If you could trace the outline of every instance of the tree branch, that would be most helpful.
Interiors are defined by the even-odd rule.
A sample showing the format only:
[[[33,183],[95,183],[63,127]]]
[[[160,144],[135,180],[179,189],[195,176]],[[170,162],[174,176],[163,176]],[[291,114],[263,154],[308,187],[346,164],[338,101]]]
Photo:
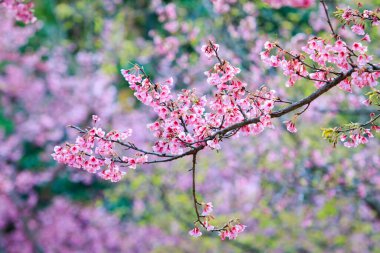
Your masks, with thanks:
[[[149,161],[144,164],[150,164],[167,162],[171,161],[176,160],[183,157],[195,154],[206,147],[206,142],[215,138],[219,136],[223,137],[231,131],[240,129],[244,126],[260,122],[260,117],[255,117],[229,126],[223,129],[217,131],[208,137],[202,140],[195,142],[200,146],[190,149],[190,150],[179,155],[171,155],[161,154],[140,149],[131,144],[125,143],[118,141],[111,141],[127,147],[145,154],[149,154],[161,157],[168,158],[166,159]],[[351,75],[356,69],[353,68],[344,74],[340,74],[339,76],[327,83],[322,87],[317,90],[310,95],[299,101],[291,104],[283,109],[270,113],[271,118],[278,118],[303,106],[308,105],[313,101],[337,85],[342,81]],[[69,126],[83,133],[87,133],[87,131],[75,126]],[[120,163],[126,163],[122,161],[116,160]],[[188,143],[192,145],[196,143]]]
[[[192,165],[192,194],[194,207],[197,218],[196,222],[194,223],[198,222],[203,226],[205,226],[201,220],[200,219],[201,217],[199,213],[198,206],[199,205],[201,205],[198,201],[196,197],[196,159],[197,153],[195,153],[193,154]]]
[[[375,116],[368,121],[364,123],[360,124],[359,124],[355,127],[354,127],[347,129],[337,130],[336,132],[340,133],[345,132],[353,131],[354,130],[364,127],[373,123],[378,119],[380,118],[380,114],[379,114]]]
[[[328,12],[327,7],[324,0],[320,0],[321,3],[323,7],[327,20],[329,26],[332,34],[335,39],[338,39],[339,35],[335,32],[330,19]]]

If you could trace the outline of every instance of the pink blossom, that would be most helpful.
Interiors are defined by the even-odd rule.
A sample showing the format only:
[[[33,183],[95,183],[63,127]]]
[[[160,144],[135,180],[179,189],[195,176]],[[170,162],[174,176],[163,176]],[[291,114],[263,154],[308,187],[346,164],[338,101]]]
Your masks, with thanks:
[[[216,55],[216,53],[219,49],[219,45],[211,41],[209,42],[205,45],[203,45],[201,49],[204,54],[209,58],[211,58],[211,57]]]
[[[268,41],[266,41],[264,45],[264,47],[265,49],[270,51],[271,49],[275,48],[275,44]]]
[[[95,115],[92,115],[92,119],[94,123],[97,123],[99,120],[99,116]]]
[[[209,202],[203,205],[203,207],[202,216],[206,216],[210,215],[213,210],[213,206],[211,202]]]
[[[227,239],[232,240],[236,239],[239,234],[245,230],[246,226],[241,224],[238,224],[228,228],[227,229],[220,232],[219,231],[219,235],[221,239],[221,240],[225,240],[225,238],[229,238]]]
[[[213,149],[220,150],[221,148],[221,147],[218,140],[215,138],[212,140],[207,141],[207,145],[211,148]]]
[[[367,47],[362,45],[362,44],[358,42],[354,42],[356,43],[353,43],[352,47],[354,51],[358,51],[359,53],[363,54],[367,51]]]
[[[362,55],[359,55],[357,59],[358,65],[359,67],[363,67],[364,66],[371,61],[372,61],[373,57],[371,56],[369,56],[365,54],[360,54]]]
[[[199,237],[203,234],[202,233],[199,229],[198,227],[194,227],[193,229],[189,231],[189,235],[194,237],[195,238]]]
[[[296,133],[297,132],[297,128],[295,126],[294,122],[291,120],[283,122],[287,125],[286,126],[287,130],[292,133]]]
[[[363,35],[365,34],[364,25],[360,25],[356,24],[352,26],[351,25],[351,30],[355,33],[359,35]]]
[[[205,226],[207,231],[211,231],[215,229],[215,227],[213,225],[209,224],[210,223],[206,220],[205,222],[204,220],[204,226]]]
[[[346,91],[350,93],[352,92],[351,84],[350,80],[346,79],[342,81],[338,84],[338,86],[339,88]]]
[[[380,132],[380,126],[376,125],[372,125],[371,128],[371,130],[373,130],[377,132]]]
[[[361,39],[362,41],[371,42],[371,39],[369,35],[367,34]]]
[[[353,10],[350,8],[346,8],[344,11],[343,15],[342,13],[342,18],[346,20],[347,21],[349,21],[353,16]]]

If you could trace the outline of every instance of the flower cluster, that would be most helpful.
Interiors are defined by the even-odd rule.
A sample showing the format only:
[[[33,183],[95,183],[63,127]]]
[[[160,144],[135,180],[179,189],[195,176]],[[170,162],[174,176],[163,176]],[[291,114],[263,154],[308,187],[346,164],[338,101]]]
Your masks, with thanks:
[[[210,41],[209,42],[209,43],[205,45],[203,45],[201,49],[208,58],[211,58],[212,56],[216,56],[216,54],[219,49],[219,45]]]
[[[134,92],[134,96],[144,104],[150,107],[157,115],[157,120],[147,125],[149,129],[157,140],[153,146],[153,152],[141,150],[131,143],[126,141],[132,133],[131,131],[118,132],[114,130],[108,133],[95,126],[86,130],[75,127],[82,135],[77,137],[75,143],[58,146],[54,149],[53,158],[59,162],[77,168],[81,168],[91,173],[96,173],[104,179],[114,182],[120,181],[125,173],[124,167],[135,169],[138,164],[148,163],[148,155],[169,159],[179,157],[186,152],[192,152],[208,147],[212,149],[220,149],[220,143],[224,138],[228,138],[241,132],[245,134],[257,135],[265,129],[273,127],[270,115],[277,99],[275,92],[264,87],[254,91],[247,91],[247,84],[235,77],[241,70],[219,57],[217,45],[210,41],[204,48],[204,54],[214,54],[219,61],[211,69],[205,72],[208,84],[215,88],[211,97],[199,97],[194,90],[183,90],[177,94],[173,94],[171,90],[173,79],[171,78],[163,82],[153,82],[141,67],[136,66],[128,70],[121,69],[121,73]],[[213,207],[212,202],[203,204],[202,215],[197,218],[203,218],[201,225],[209,231],[217,231],[209,222],[214,218],[211,214]],[[229,222],[227,226],[223,227],[220,235],[222,239],[227,238],[234,239],[246,226]],[[222,131],[230,126],[253,118],[257,120],[253,123],[245,125],[234,131]],[[117,149],[118,146],[138,152],[133,156],[120,156]],[[194,236],[200,236],[201,232],[196,228],[189,232]],[[99,121],[99,117],[93,116],[94,125]]]
[[[176,7],[174,3],[170,3],[165,6],[158,6],[156,10],[157,15],[158,13],[158,18],[160,22],[164,22],[170,20],[176,20],[177,18]]]
[[[208,231],[217,232],[222,240],[225,240],[227,238],[231,240],[236,239],[238,235],[245,230],[246,226],[241,224],[238,219],[231,220],[225,225],[221,228],[217,228],[209,223],[215,218],[211,214],[213,210],[213,204],[210,202],[206,203],[197,203],[202,206],[202,212],[198,219],[195,223],[198,223]],[[201,230],[196,226],[191,230],[190,230],[188,234],[196,238],[202,236]]]
[[[6,8],[11,12],[14,13],[16,20],[20,21],[26,24],[35,22],[36,21],[36,17],[35,17],[33,12],[34,4],[35,3],[31,2],[24,3],[24,1],[16,0],[5,0],[0,2],[0,6],[4,6]]]
[[[263,88],[254,92],[248,92],[246,88],[247,84],[235,77],[241,70],[224,60],[216,64],[210,70],[205,72],[208,84],[216,87],[213,97],[209,99],[205,96],[199,97],[194,90],[184,90],[176,96],[172,95],[170,87],[174,81],[170,79],[162,83],[153,83],[140,67],[122,71],[124,78],[129,82],[131,89],[135,91],[134,96],[145,104],[151,107],[158,114],[158,119],[147,126],[158,140],[153,147],[154,153],[178,155],[183,153],[185,148],[193,148],[206,145],[213,149],[220,149],[219,142],[221,138],[216,136],[217,131],[236,123],[240,122],[252,117],[261,118],[259,123],[243,127],[241,131],[248,134],[257,134],[261,132],[267,127],[272,127],[271,120],[269,114],[274,106],[276,97],[274,91]],[[210,42],[202,48],[207,56],[218,54],[218,45]]]
[[[374,138],[374,132],[380,132],[380,127],[375,123],[378,118],[380,118],[380,114],[370,113],[370,119],[368,122],[360,124],[361,123],[349,123],[339,127],[331,128],[325,128],[321,130],[323,130],[322,137],[327,140],[335,146],[339,140],[344,143],[344,146],[350,148],[356,147],[362,144],[366,144],[369,140],[369,138]]]
[[[354,131],[349,135],[343,134],[340,136],[340,140],[343,142],[345,147],[351,148],[356,147],[361,144],[365,144],[368,142],[368,138],[373,138],[374,136],[369,129],[368,129],[361,128]]]
[[[222,241],[226,239],[227,238],[230,240],[232,240],[236,239],[239,234],[245,230],[246,226],[239,223],[234,225],[231,224],[234,222],[232,222],[228,224],[222,229],[218,232],[219,236]],[[189,231],[189,235],[196,238],[202,236],[202,233],[198,227],[196,226],[191,230]],[[205,222],[206,226],[208,226],[207,223],[208,222]]]
[[[365,21],[370,21],[370,25],[376,26],[380,25],[380,19],[378,15],[379,11],[379,8],[375,11],[369,10],[365,10],[361,11],[357,9],[353,9],[349,7],[348,7],[344,9],[338,9],[336,13],[338,17],[340,17],[343,22],[347,25],[352,25],[351,28],[354,32],[360,35],[364,35],[364,29],[365,25],[362,23]]]
[[[366,123],[362,124],[356,123],[352,123],[348,124],[338,131],[340,133],[340,141],[345,143],[343,145],[349,148],[356,147],[361,144],[365,144],[367,143],[369,138],[373,138],[374,137],[373,132],[380,132],[380,126],[378,126],[375,122],[380,116],[380,115],[376,115],[375,113],[371,113],[370,115],[370,119],[371,120]],[[366,128],[364,127],[369,127],[367,126],[371,126],[370,128]],[[350,134],[345,134],[348,132]]]
[[[320,38],[314,37],[308,41],[307,45],[301,49],[308,55],[297,54],[283,50],[282,48],[275,43],[267,42],[265,45],[265,50],[261,54],[262,60],[269,66],[282,68],[284,75],[289,77],[287,82],[287,86],[293,86],[297,80],[302,78],[314,81],[316,87],[319,88],[323,86],[341,73],[347,73],[351,68],[355,69],[350,78],[345,79],[337,86],[346,91],[351,92],[352,90],[351,86],[354,85],[360,88],[369,86],[372,87],[377,85],[377,80],[380,76],[379,72],[373,72],[369,71],[365,68],[373,58],[371,55],[367,55],[367,47],[360,42],[354,42],[350,47],[342,40],[337,40],[333,45]],[[318,65],[308,65],[304,60],[308,58]],[[272,51],[276,51],[275,55],[271,55]]]
[[[122,70],[122,75],[129,82],[131,89],[135,91],[134,96],[145,104],[151,107],[158,114],[158,120],[147,126],[158,140],[153,147],[154,154],[164,154],[178,155],[182,154],[184,150],[206,145],[213,149],[220,149],[220,141],[223,136],[217,136],[217,132],[229,126],[243,121],[251,117],[260,118],[259,122],[240,128],[243,133],[255,135],[262,132],[267,127],[273,127],[269,115],[274,105],[276,98],[273,91],[268,90],[264,87],[254,92],[246,91],[246,84],[235,77],[241,70],[233,66],[228,61],[221,61],[210,70],[205,73],[209,84],[217,88],[213,98],[207,100],[206,96],[198,97],[193,90],[184,90],[176,96],[172,95],[170,87],[173,82],[173,78],[161,83],[153,83],[139,66],[129,70]],[[123,142],[130,134],[113,131],[107,134],[100,128],[93,127],[92,129],[85,131],[85,135],[78,137],[75,144],[68,144],[62,147],[57,147],[53,156],[57,161],[79,168],[83,168],[92,173],[96,173],[102,166],[107,167],[99,175],[104,178],[113,181],[119,181],[124,174],[117,164],[121,164],[134,168],[136,164],[144,163],[147,159],[147,153],[139,154],[139,159],[125,158],[119,158],[113,145],[118,144],[131,148],[132,146]],[[218,47],[210,42],[209,46],[213,48]],[[93,117],[95,124],[98,118]]]
[[[123,156],[121,159],[115,147],[115,143],[121,144],[132,134],[131,130],[121,132],[114,130],[107,133],[107,134],[100,128],[94,127],[85,132],[83,136],[78,136],[75,143],[62,146],[56,146],[52,155],[55,160],[75,168],[81,168],[90,173],[97,173],[101,178],[115,182],[119,182],[126,173],[116,164],[122,162],[123,166],[127,166],[132,169],[136,169],[136,165],[146,163],[148,158],[146,155],[139,153],[132,157]],[[94,122],[98,121],[98,116],[93,117]]]
[[[207,203],[202,203],[198,205],[202,205],[203,207],[201,215],[201,216],[198,217],[204,220],[202,221],[198,220],[197,222],[198,222],[208,231],[214,231],[215,227],[209,223],[214,218],[211,214],[213,210],[213,204],[210,202]],[[196,226],[191,230],[189,231],[189,235],[190,235],[196,238],[197,237],[199,237],[203,234],[202,233],[198,227]]]
[[[239,234],[245,230],[246,226],[241,224],[235,224],[237,225],[229,226],[224,230],[220,232],[219,231],[219,235],[221,239],[221,240],[225,240],[225,238],[227,238],[231,240],[236,239],[238,235]]]

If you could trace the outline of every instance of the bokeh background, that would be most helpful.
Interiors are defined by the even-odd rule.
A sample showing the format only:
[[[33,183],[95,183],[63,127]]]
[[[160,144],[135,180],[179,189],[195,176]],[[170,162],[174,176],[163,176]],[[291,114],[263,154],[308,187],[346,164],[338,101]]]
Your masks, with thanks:
[[[142,64],[152,78],[160,80],[173,76],[176,90],[191,87],[205,93],[210,92],[204,74],[215,63],[201,55],[200,47],[210,38],[221,45],[220,54],[242,69],[241,77],[253,89],[265,84],[289,100],[298,100],[316,89],[312,83],[300,80],[294,88],[285,88],[285,78],[274,69],[269,69],[261,63],[259,55],[266,40],[276,40],[286,48],[299,49],[313,35],[329,38],[323,13],[317,1],[308,8],[297,9],[289,7],[273,8],[263,1],[229,0],[212,2],[208,0],[149,1],[145,0],[35,0],[36,23],[27,25],[18,22],[4,9],[0,9],[0,252],[258,252],[361,252],[380,252],[380,156],[378,135],[367,145],[352,150],[339,145],[335,149],[321,137],[321,127],[334,126],[350,122],[366,121],[372,108],[363,106],[364,93],[355,89],[352,94],[336,89],[318,100],[297,122],[298,134],[288,134],[282,123],[288,116],[275,121],[276,128],[254,138],[241,138],[223,143],[221,152],[203,152],[199,157],[198,189],[204,201],[213,201],[218,223],[233,217],[240,218],[248,229],[234,241],[221,241],[216,234],[206,234],[195,240],[188,235],[194,219],[191,197],[190,161],[186,159],[168,164],[145,166],[129,173],[124,180],[116,184],[109,183],[85,172],[57,164],[50,156],[54,146],[74,137],[76,133],[65,126],[72,124],[84,127],[89,124],[92,114],[100,115],[104,129],[134,129],[134,142],[149,148],[153,139],[144,125],[154,120],[154,114],[137,101],[120,74],[119,69],[132,67],[134,63]],[[380,53],[376,43],[379,38],[378,28],[373,28],[370,34],[374,43],[370,50],[377,60]],[[355,1],[329,1],[331,13],[336,5],[357,7]],[[367,8],[378,8],[380,4],[378,0],[361,1]],[[339,30],[348,41],[358,40],[349,30]]]

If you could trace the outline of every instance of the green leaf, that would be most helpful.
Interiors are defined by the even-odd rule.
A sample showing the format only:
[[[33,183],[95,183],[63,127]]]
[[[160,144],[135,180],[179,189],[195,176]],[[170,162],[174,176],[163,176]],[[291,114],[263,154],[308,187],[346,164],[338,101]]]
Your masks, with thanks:
[[[320,219],[327,219],[325,218],[331,217],[337,215],[336,202],[333,198],[332,200],[328,201],[321,210],[317,213],[317,217]]]

